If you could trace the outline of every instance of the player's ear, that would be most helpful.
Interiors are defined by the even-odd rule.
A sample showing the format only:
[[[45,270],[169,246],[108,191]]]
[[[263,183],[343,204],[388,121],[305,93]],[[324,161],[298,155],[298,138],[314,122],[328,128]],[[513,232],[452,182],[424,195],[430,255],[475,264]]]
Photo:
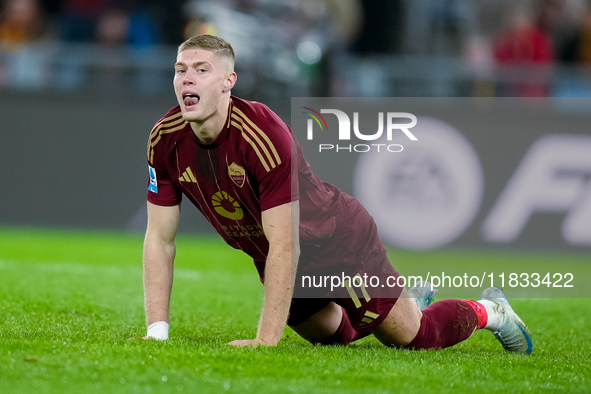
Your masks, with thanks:
[[[232,89],[235,84],[237,79],[237,75],[236,73],[232,71],[227,74],[226,79],[224,85],[224,92]]]

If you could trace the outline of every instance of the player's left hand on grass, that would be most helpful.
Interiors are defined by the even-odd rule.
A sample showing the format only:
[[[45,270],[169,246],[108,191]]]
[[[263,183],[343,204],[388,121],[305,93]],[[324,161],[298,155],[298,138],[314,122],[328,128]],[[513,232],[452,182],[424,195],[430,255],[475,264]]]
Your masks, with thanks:
[[[235,340],[227,344],[234,346],[243,347],[256,347],[260,345],[265,346],[273,346],[273,344],[265,342],[261,339],[256,338],[258,339],[246,340]]]

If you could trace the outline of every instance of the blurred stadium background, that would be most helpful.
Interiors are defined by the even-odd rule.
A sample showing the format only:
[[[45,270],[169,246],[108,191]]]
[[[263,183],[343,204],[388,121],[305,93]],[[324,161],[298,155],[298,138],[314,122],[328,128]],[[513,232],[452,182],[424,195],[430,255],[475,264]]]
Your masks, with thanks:
[[[527,113],[535,122],[516,130],[498,131],[491,126],[514,115],[509,107],[486,118],[486,124],[453,125],[463,132],[482,164],[484,176],[475,210],[450,240],[424,248],[453,245],[566,250],[576,252],[591,251],[591,165],[585,155],[590,139],[591,102],[586,98],[591,92],[591,3],[581,0],[322,0],[169,0],[3,0],[0,18],[0,164],[2,180],[0,195],[0,225],[142,230],[145,225],[145,192],[147,181],[145,146],[150,128],[176,102],[172,90],[172,69],[177,45],[185,38],[198,33],[214,33],[230,41],[236,50],[238,79],[234,94],[266,103],[289,122],[292,116],[291,97],[463,97],[440,118],[452,123],[467,102],[480,102],[485,98],[544,97],[542,111]],[[504,211],[504,224],[517,233],[504,238],[484,229],[484,223],[532,148],[549,139],[552,148],[545,150],[550,165],[524,175],[540,180],[534,196],[526,188],[508,195],[510,209]],[[454,186],[435,163],[413,188],[414,193],[432,193]],[[191,209],[185,209],[182,229],[192,231],[207,231],[202,219]],[[352,183],[356,162],[343,156],[349,182],[338,185],[355,195]],[[552,146],[554,134],[577,138]],[[425,187],[435,180],[448,186],[439,188]],[[584,151],[566,161],[572,149]],[[417,248],[401,241],[399,247]],[[515,216],[522,222],[510,223]]]

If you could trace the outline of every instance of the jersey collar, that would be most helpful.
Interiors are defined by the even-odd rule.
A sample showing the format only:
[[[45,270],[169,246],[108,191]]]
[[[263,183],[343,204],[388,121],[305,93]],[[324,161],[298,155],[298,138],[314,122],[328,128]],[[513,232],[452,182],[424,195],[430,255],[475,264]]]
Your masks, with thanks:
[[[224,127],[220,133],[214,141],[208,144],[203,143],[196,137],[194,133],[190,133],[193,135],[194,139],[198,145],[202,148],[207,149],[214,149],[218,147],[225,142],[228,137],[231,124],[231,115],[233,107],[233,102],[231,97],[228,109],[227,119]]]

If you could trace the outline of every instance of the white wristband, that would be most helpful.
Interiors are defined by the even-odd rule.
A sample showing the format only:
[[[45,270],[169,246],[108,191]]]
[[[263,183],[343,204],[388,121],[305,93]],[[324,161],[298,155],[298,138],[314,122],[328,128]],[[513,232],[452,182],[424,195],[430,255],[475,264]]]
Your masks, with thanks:
[[[168,339],[169,323],[165,321],[157,321],[148,326],[147,332],[147,336],[159,340],[164,340]]]

